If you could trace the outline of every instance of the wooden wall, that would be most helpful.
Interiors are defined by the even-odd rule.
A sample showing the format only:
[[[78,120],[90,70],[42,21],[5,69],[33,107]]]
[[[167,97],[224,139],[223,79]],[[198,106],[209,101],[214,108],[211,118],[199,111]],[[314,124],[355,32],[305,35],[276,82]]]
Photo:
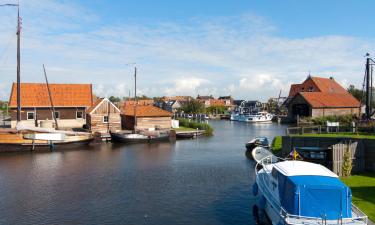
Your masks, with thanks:
[[[147,129],[151,128],[170,129],[171,127],[171,117],[137,117],[137,129]],[[134,126],[134,117],[132,116],[128,116],[122,115],[122,119],[123,129],[132,130]]]
[[[113,131],[113,132],[122,130],[121,129],[121,121],[120,112],[111,104],[107,101],[105,100],[100,104],[99,104],[95,111],[91,112],[91,114],[87,114],[87,125],[91,132],[108,133],[109,131]],[[108,123],[104,123],[103,120],[104,116],[108,116],[109,120],[108,119]]]

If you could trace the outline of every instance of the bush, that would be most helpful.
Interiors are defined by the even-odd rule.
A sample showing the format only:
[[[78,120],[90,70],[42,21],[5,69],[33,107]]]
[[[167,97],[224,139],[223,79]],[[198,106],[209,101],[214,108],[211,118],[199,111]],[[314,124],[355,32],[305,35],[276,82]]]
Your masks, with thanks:
[[[282,149],[282,138],[281,136],[277,136],[273,139],[271,147],[273,153],[276,154],[280,153]]]
[[[351,115],[347,115],[341,116],[334,115],[332,116],[328,116],[312,118],[311,121],[316,125],[321,125],[325,126],[327,121],[334,122],[339,122],[340,124],[340,126],[347,127],[348,127],[352,126],[352,122],[356,120],[356,118]]]
[[[193,121],[190,121],[187,119],[180,118],[179,121],[180,126],[187,127],[195,129],[204,130],[206,135],[212,135],[213,133],[213,129],[209,124],[205,123],[201,123]]]

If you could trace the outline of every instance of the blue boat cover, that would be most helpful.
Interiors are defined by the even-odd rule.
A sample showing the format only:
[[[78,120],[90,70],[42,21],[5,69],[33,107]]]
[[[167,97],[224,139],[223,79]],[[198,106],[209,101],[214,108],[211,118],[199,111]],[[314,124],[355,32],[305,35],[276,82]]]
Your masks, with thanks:
[[[302,176],[286,176],[278,172],[279,194],[282,207],[290,214],[311,217],[317,217],[324,218],[331,220],[342,218],[351,218],[351,190],[336,177],[306,175]]]

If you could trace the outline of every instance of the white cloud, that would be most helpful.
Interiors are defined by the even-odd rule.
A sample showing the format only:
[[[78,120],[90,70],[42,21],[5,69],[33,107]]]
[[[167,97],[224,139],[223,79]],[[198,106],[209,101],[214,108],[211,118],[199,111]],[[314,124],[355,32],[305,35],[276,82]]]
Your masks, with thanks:
[[[130,23],[111,25],[100,25],[100,18],[80,5],[66,1],[43,0],[41,1],[25,1],[21,11],[23,19],[22,54],[22,80],[30,82],[44,82],[41,64],[46,64],[50,82],[93,83],[95,93],[100,96],[129,96],[129,89],[133,95],[133,70],[124,64],[136,61],[139,66],[138,93],[150,96],[212,94],[216,96],[230,94],[236,98],[265,100],[269,97],[276,97],[280,89],[286,94],[291,83],[298,83],[305,79],[310,70],[312,75],[331,76],[345,84],[361,85],[363,75],[364,53],[375,48],[375,40],[356,37],[334,36],[325,36],[305,38],[288,38],[279,36],[274,32],[278,29],[261,16],[250,14],[230,17],[214,18],[199,17],[183,23],[176,23],[168,21],[145,24]],[[14,29],[15,31],[14,9],[1,8],[0,19],[0,83],[7,85],[2,87],[1,98],[7,100],[10,90],[10,83],[15,80],[15,41]]]

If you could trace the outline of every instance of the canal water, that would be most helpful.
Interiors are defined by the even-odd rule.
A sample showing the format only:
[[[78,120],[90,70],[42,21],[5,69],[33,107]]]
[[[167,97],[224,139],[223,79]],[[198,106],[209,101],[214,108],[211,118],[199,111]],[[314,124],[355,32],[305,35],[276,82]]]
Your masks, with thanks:
[[[266,136],[272,138],[285,132],[285,126],[274,124],[250,124],[226,121],[209,121],[215,130],[214,136],[201,138],[194,140],[179,140],[174,143],[145,144],[129,145],[105,143],[85,148],[66,151],[37,153],[12,153],[0,155],[0,224],[127,224],[132,225],[147,224],[164,225],[195,224],[205,225],[218,224],[256,224],[251,210],[257,199],[252,196],[251,189],[254,182],[254,162],[246,158],[244,143],[254,136]]]

